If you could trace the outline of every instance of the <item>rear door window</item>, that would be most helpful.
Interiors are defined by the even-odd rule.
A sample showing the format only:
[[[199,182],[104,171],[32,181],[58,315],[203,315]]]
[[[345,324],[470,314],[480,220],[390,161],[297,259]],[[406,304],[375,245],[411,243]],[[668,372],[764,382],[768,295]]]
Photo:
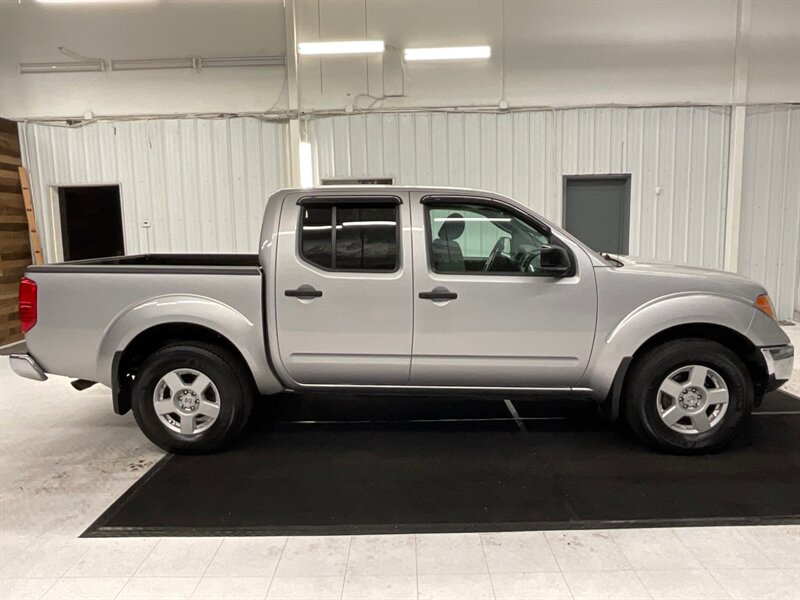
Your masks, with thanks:
[[[300,254],[306,262],[326,270],[388,272],[395,271],[399,266],[398,233],[399,218],[397,205],[385,203],[372,204],[361,202],[356,203],[344,201],[340,204],[305,205],[301,207]]]

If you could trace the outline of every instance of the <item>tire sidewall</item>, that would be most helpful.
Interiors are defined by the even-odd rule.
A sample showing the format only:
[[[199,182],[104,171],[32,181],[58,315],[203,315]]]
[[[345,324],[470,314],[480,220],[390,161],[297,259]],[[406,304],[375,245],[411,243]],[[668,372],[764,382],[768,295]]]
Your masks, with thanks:
[[[712,451],[728,443],[740,429],[752,410],[754,391],[748,372],[737,356],[723,346],[715,342],[699,340],[670,343],[645,357],[635,375],[628,400],[634,410],[632,415],[647,437],[662,449],[683,452]],[[705,433],[683,434],[673,430],[662,421],[657,408],[658,391],[664,380],[677,369],[690,365],[699,365],[713,369],[722,377],[728,389],[729,395],[728,408],[720,423]]]
[[[242,418],[246,418],[245,402],[247,398],[241,374],[218,353],[206,347],[190,345],[177,345],[164,348],[153,355],[139,373],[132,395],[132,406],[135,418],[140,428],[153,443],[165,450],[182,453],[200,453],[214,451],[227,442],[240,428]],[[193,369],[209,377],[219,392],[219,415],[211,427],[199,434],[187,435],[170,430],[156,414],[153,399],[155,387],[163,376],[174,369]]]

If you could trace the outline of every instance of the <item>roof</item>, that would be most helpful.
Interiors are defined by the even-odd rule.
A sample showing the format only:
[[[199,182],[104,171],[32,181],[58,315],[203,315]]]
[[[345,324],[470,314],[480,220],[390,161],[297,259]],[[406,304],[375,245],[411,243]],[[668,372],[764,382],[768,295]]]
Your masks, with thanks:
[[[421,192],[434,193],[438,191],[444,193],[463,193],[489,195],[502,197],[503,195],[496,192],[466,187],[438,186],[419,186],[385,185],[371,184],[369,185],[330,185],[318,186],[307,188],[294,187],[288,188],[283,188],[278,192],[298,192],[307,193],[340,191],[353,191],[376,190],[383,192],[399,191],[410,192]]]

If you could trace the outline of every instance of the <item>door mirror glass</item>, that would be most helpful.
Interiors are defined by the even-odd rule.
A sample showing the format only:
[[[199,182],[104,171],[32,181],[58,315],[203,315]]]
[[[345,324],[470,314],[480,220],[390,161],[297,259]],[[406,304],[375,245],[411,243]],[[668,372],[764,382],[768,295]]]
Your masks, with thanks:
[[[563,247],[546,244],[541,247],[540,262],[541,266],[540,271],[556,276],[564,275],[570,270],[571,266],[569,255]]]

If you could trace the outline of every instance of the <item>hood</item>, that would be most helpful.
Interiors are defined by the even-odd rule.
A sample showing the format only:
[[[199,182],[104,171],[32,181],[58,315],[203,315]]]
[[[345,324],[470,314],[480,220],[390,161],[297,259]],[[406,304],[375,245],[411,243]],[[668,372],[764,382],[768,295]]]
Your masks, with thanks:
[[[677,274],[689,276],[712,277],[722,277],[749,283],[754,283],[751,279],[738,274],[726,271],[704,267],[698,267],[682,264],[663,261],[656,259],[623,255],[613,255],[609,254],[610,257],[622,263],[625,268],[629,268],[651,272],[660,272],[666,274]]]
[[[760,294],[767,293],[761,285],[749,278],[734,273],[714,269],[677,264],[659,260],[621,255],[607,255],[623,265],[615,267],[622,272],[642,275],[665,280],[671,279],[675,280],[676,285],[684,288],[728,294],[752,300]]]

